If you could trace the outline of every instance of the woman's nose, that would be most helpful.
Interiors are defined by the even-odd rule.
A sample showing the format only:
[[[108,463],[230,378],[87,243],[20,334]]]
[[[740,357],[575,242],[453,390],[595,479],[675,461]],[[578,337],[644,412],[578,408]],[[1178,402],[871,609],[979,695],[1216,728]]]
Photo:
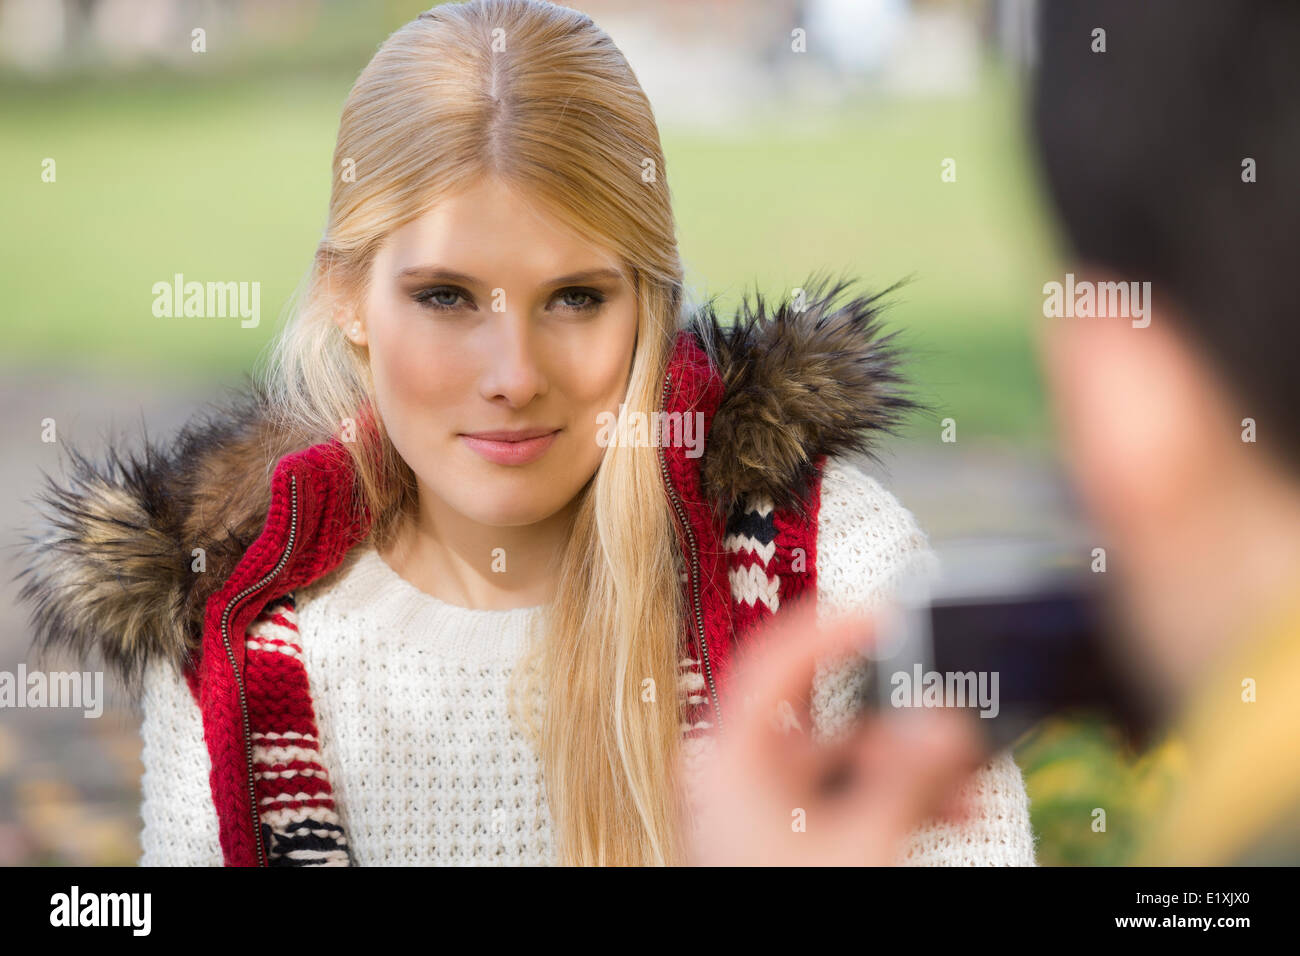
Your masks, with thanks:
[[[527,317],[507,311],[496,316],[498,321],[491,323],[493,330],[484,343],[482,389],[484,397],[490,400],[505,398],[513,406],[520,407],[546,391],[546,381],[537,353],[537,344]]]

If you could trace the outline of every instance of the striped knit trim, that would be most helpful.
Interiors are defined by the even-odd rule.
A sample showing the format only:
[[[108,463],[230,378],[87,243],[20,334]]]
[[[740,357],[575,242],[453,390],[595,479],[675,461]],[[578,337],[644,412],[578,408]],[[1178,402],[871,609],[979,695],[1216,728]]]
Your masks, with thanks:
[[[727,574],[731,592],[733,631],[736,638],[758,626],[762,621],[777,613],[781,606],[783,580],[778,568],[776,514],[770,499],[760,496],[744,498],[735,505],[728,520],[723,544],[726,555]]]
[[[724,547],[728,555],[728,573],[733,601],[742,608],[756,610],[760,603],[769,613],[774,614],[779,610],[781,578],[775,571],[776,539],[775,513],[770,499],[760,497],[747,501],[736,508],[728,524]]]
[[[246,682],[248,686],[255,793],[269,866],[351,866],[345,831],[336,811],[328,773],[320,759],[319,737],[300,645],[294,597],[290,592],[267,605],[246,631]]]
[[[769,498],[757,494],[738,501],[728,518],[723,542],[732,602],[732,641],[741,645],[751,632],[798,598],[816,596],[816,573],[817,518],[820,507],[820,480],[826,456],[820,456],[814,464],[816,477],[809,490],[806,509],[802,514],[792,509],[775,508]]]
[[[815,463],[816,480],[812,484],[805,512],[776,508],[770,498],[758,494],[737,501],[726,521],[723,537],[723,549],[730,594],[730,641],[733,649],[743,644],[750,633],[797,599],[815,595],[817,518],[820,506],[820,479],[826,456],[821,456]],[[713,727],[714,716],[703,666],[695,640],[689,641],[690,652],[679,663],[683,713],[683,736],[688,739],[706,735]],[[715,674],[715,683],[725,683],[726,675]]]
[[[688,655],[679,660],[679,693],[680,711],[684,716],[681,726],[683,737],[689,739],[706,735],[713,727],[712,718],[701,658]]]

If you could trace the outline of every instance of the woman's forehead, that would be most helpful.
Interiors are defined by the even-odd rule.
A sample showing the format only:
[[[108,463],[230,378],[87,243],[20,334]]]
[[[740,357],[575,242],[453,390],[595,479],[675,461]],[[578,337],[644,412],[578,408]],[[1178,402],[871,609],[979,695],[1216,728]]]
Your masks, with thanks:
[[[393,277],[433,271],[456,273],[468,281],[476,279],[490,283],[506,275],[519,282],[542,284],[582,273],[613,272],[619,275],[591,276],[591,281],[628,280],[627,270],[617,254],[571,229],[563,222],[530,205],[517,203],[510,192],[480,192],[449,195],[391,233],[381,256]]]

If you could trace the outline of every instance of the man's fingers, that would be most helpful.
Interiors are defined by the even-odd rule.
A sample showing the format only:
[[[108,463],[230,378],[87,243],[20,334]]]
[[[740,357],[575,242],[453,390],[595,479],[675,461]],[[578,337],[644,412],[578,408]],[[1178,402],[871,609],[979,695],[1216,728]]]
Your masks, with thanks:
[[[735,703],[749,701],[775,708],[784,701],[793,704],[808,697],[818,661],[830,656],[846,654],[866,646],[872,631],[871,618],[859,615],[838,617],[818,626],[814,605],[806,600],[785,610],[754,633],[739,655],[727,688]]]
[[[896,711],[871,722],[857,739],[856,781],[851,819],[845,822],[874,848],[883,830],[900,844],[908,833],[928,820],[951,813],[963,804],[959,789],[982,764],[984,757],[976,730],[970,726],[970,716],[956,710],[944,709]]]
[[[752,636],[750,643],[745,646],[723,691],[725,710],[736,716],[725,729],[747,753],[807,747],[812,730],[809,704],[817,664],[828,657],[844,655],[863,646],[870,636],[871,620],[861,616],[839,618],[818,627],[814,608],[808,601],[787,609]],[[797,753],[785,753],[784,760],[799,760]]]

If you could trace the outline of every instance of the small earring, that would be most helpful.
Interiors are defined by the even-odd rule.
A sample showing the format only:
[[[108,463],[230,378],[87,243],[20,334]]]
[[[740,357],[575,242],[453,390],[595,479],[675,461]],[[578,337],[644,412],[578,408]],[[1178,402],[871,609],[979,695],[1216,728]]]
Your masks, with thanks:
[[[351,327],[350,334],[354,337],[358,336],[360,332],[360,323],[355,321]]]

